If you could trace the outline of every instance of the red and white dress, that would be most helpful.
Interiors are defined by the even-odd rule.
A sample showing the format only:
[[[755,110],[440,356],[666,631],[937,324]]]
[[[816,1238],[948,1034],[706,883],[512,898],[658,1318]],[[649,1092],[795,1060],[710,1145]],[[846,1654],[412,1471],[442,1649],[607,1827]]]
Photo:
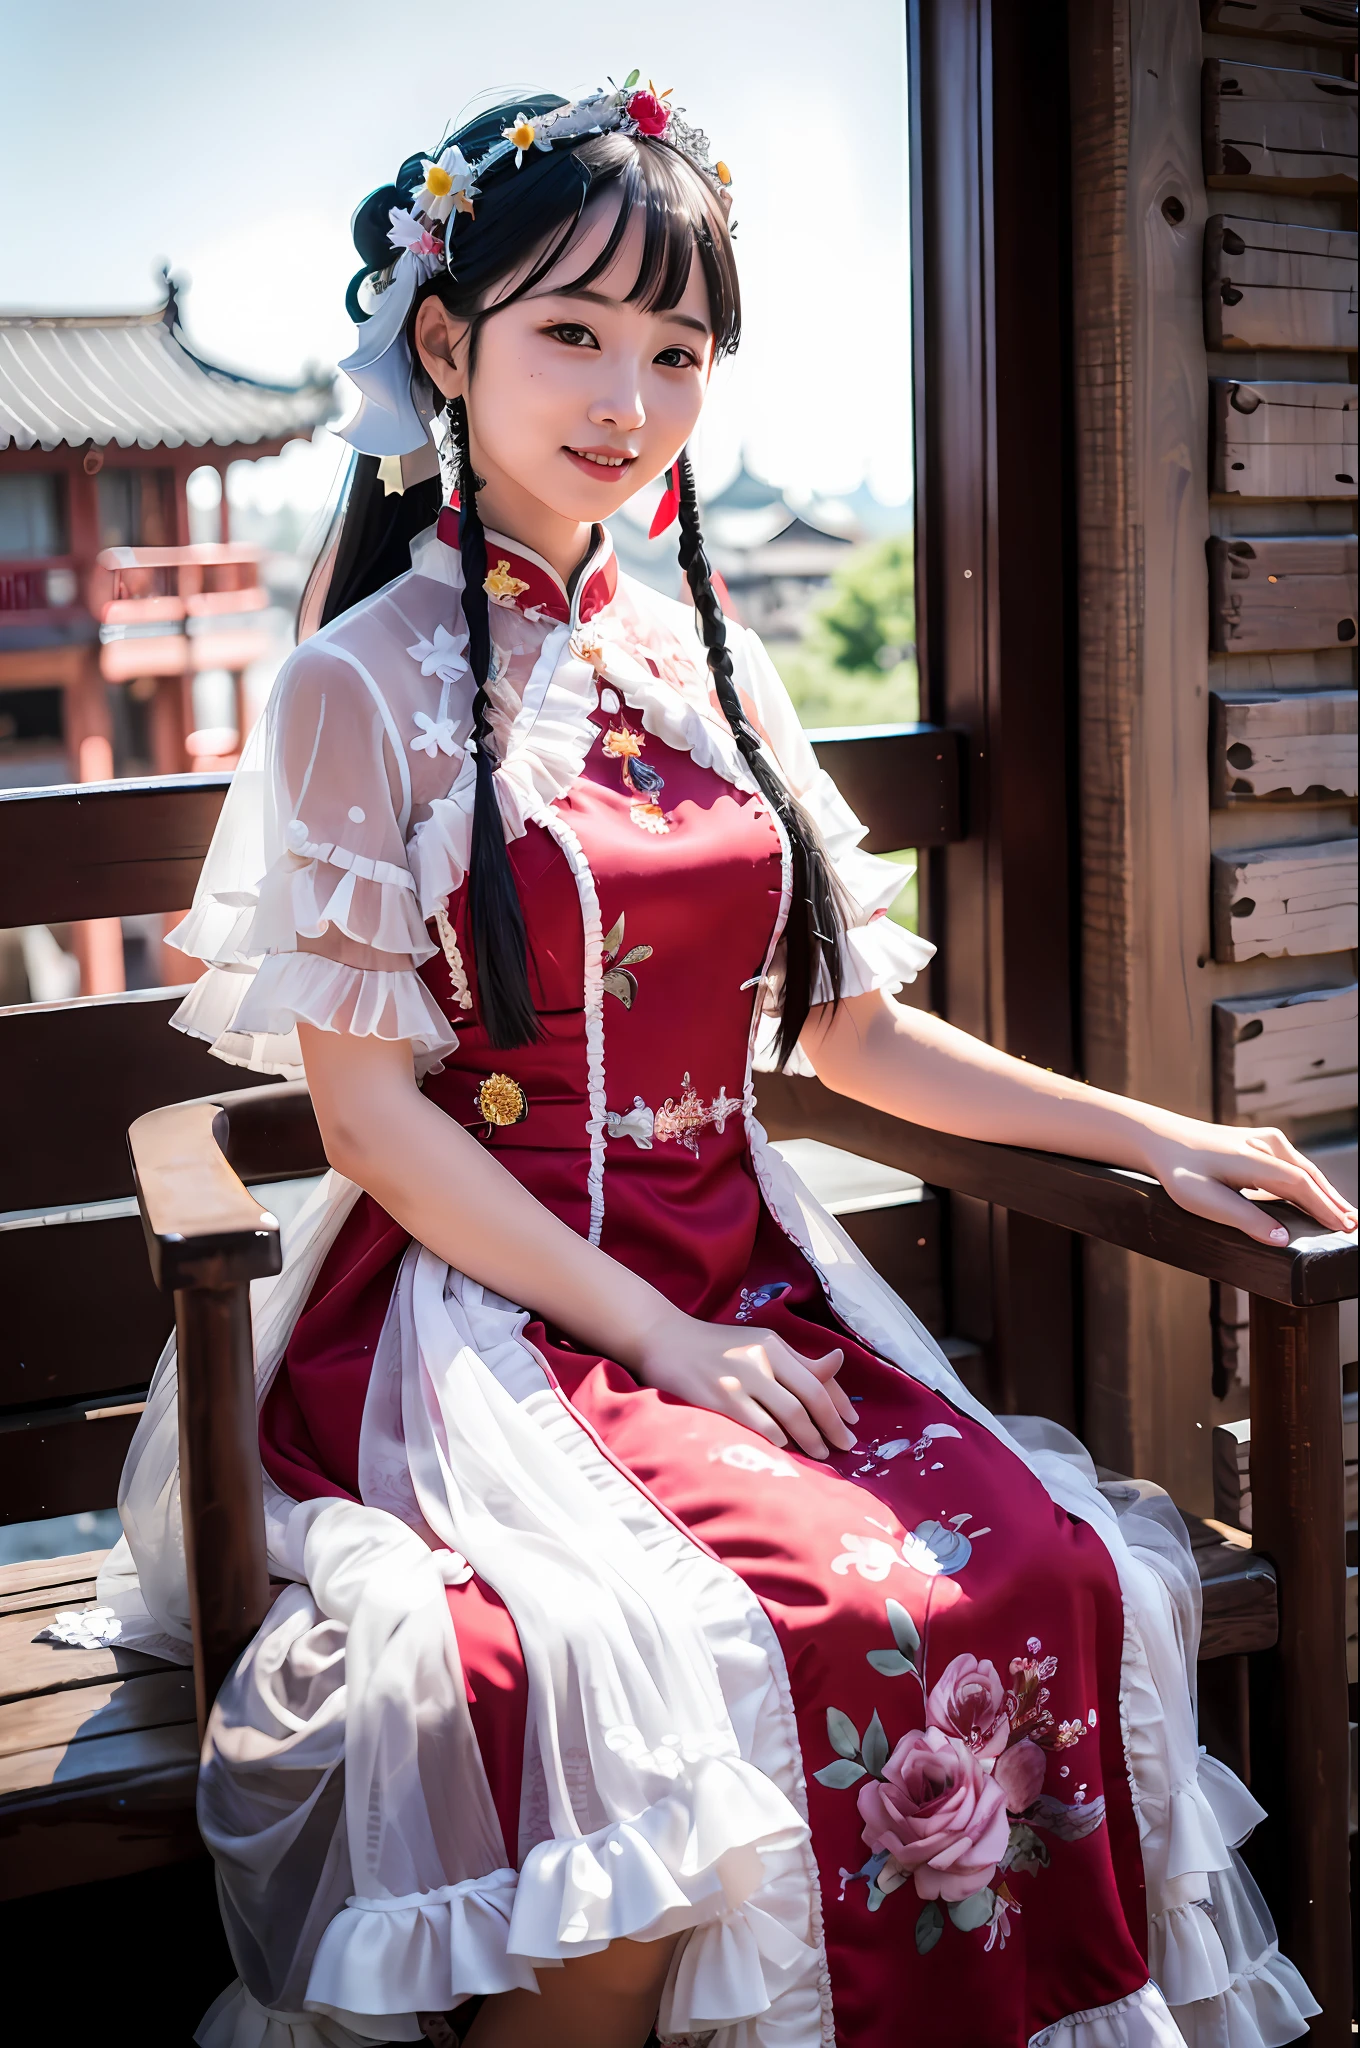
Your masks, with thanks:
[[[299,1074],[296,1022],[413,1041],[424,1090],[564,1221],[700,1319],[775,1330],[804,1353],[842,1345],[859,1445],[822,1464],[651,1388],[416,1244],[369,1196],[329,1174],[289,1233],[282,1279],[256,1288],[260,1430],[272,1572],[289,1582],[215,1707],[199,1802],[241,1979],[203,2022],[204,2048],[290,2048],[419,2038],[419,2021],[623,1936],[681,1935],[658,2022],[661,2039],[737,2048],[884,2048],[908,2038],[964,2048],[1259,2048],[1297,2038],[1314,2007],[1233,1850],[1261,1811],[1227,1771],[1198,1754],[1186,1672],[1195,1655],[1197,1580],[1173,1516],[1147,1489],[1098,1489],[1086,1454],[1059,1430],[991,1418],[762,1134],[754,1049],[778,1001],[789,853],[713,702],[689,613],[618,574],[606,537],[569,595],[538,557],[489,535],[499,801],[523,907],[540,1043],[497,1053],[481,1029],[465,902],[474,779],[459,556],[448,516],[414,548],[411,572],[310,640],[290,661],[234,786],[180,945],[212,963],[175,1020],[241,1065]],[[882,916],[903,871],[857,852],[861,831],[817,764],[758,641],[732,629],[737,681],[749,714],[822,831],[858,914],[847,939],[847,992],[901,986],[930,951]],[[126,1538],[100,1590],[122,1613],[124,1641],[187,1635],[170,1352],[162,1363],[123,1485]]]

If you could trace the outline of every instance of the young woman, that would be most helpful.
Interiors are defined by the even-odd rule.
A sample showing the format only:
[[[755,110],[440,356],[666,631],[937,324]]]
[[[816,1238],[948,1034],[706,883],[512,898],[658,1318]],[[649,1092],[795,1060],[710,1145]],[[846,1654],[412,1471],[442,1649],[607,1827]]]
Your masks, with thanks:
[[[931,952],[884,917],[902,873],[857,851],[861,830],[816,762],[760,643],[724,618],[705,558],[686,443],[740,318],[723,167],[678,112],[635,82],[570,106],[547,98],[485,114],[358,209],[356,466],[316,631],[289,661],[236,779],[180,946],[211,963],[175,1019],[239,1065],[308,1079],[333,1170],[292,1232],[283,1277],[255,1303],[270,1568],[287,1585],[214,1708],[199,1799],[240,1979],[203,2023],[204,2048],[466,2039],[475,2048],[638,2048],[648,2037],[737,2048],[885,2048],[909,2039],[972,2048],[1209,2048],[1286,2042],[1315,2010],[1235,1852],[1261,1810],[1195,1743],[1196,1573],[1169,1517],[1134,1489],[1098,1490],[1086,1454],[1059,1430],[994,1420],[763,1138],[751,1073],[761,1027],[843,1094],[939,1129],[1114,1162],[1155,1175],[1185,1207],[1266,1239],[1279,1234],[1239,1190],[1264,1187],[1338,1229],[1351,1212],[1280,1133],[1219,1129],[1035,1071],[892,997]],[[187,1632],[169,1355],[132,1452],[122,1508],[144,1609],[118,1573],[124,1614],[181,1642]],[[664,472],[692,609],[619,575],[604,520]],[[457,492],[441,510],[432,425]]]

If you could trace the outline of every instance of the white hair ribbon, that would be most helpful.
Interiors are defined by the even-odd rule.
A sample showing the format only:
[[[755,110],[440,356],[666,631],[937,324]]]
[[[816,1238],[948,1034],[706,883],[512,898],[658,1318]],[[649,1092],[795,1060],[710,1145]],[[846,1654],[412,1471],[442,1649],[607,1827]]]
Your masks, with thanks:
[[[433,407],[418,405],[412,393],[412,358],[405,336],[405,324],[423,273],[417,256],[405,249],[396,262],[391,281],[378,297],[374,312],[360,330],[357,348],[338,365],[360,391],[361,402],[353,417],[336,431],[360,453],[383,457],[407,455],[429,447]]]

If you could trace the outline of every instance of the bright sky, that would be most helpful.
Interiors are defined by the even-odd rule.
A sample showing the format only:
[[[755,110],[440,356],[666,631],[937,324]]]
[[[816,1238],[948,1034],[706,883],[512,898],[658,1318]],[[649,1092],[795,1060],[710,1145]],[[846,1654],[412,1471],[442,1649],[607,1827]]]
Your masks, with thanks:
[[[334,364],[353,344],[342,293],[357,263],[347,229],[354,204],[477,102],[539,89],[574,94],[639,67],[705,127],[732,168],[746,323],[740,354],[717,378],[701,430],[700,469],[713,488],[734,469],[743,446],[756,470],[798,490],[851,490],[865,475],[879,496],[895,502],[909,493],[910,425],[903,4],[887,0],[732,0],[720,7],[663,0],[445,0],[445,5],[384,7],[347,0],[236,0],[227,8],[186,0],[48,0],[5,10],[6,108],[0,128],[0,304],[13,308],[123,308],[151,302],[153,269],[164,259],[191,284],[184,302],[189,337],[206,355],[271,378],[295,377],[308,361]],[[336,444],[260,466],[261,494],[314,503],[335,466]]]

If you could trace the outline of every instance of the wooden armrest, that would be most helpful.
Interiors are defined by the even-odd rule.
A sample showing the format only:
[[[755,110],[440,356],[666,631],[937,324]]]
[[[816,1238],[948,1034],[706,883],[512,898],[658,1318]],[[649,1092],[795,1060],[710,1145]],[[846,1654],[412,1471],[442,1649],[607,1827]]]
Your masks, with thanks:
[[[1289,1306],[1314,1306],[1350,1298],[1359,1291],[1356,1235],[1323,1235],[1314,1221],[1285,1202],[1261,1205],[1289,1228],[1292,1242],[1278,1248],[1254,1242],[1235,1229],[1194,1216],[1182,1208],[1149,1176],[1092,1162],[958,1137],[916,1126],[832,1092],[816,1079],[765,1072],[757,1077],[759,1115],[771,1138],[811,1137],[913,1173],[928,1183],[997,1204]]]
[[[219,1104],[208,1100],[164,1107],[143,1115],[131,1125],[128,1136],[136,1188],[153,1275],[159,1288],[174,1293],[186,1288],[223,1288],[280,1271],[281,1255],[278,1221],[249,1193],[225,1155],[226,1118]]]
[[[269,1609],[272,1597],[267,1568],[248,1283],[282,1269],[279,1224],[249,1191],[244,1181],[278,1179],[324,1167],[324,1155],[305,1085],[244,1090],[161,1108],[136,1119],[128,1133],[137,1193],[152,1269],[158,1285],[175,1296],[182,1510],[194,1642],[196,1698],[200,1732],[223,1679]]]
[[[265,1181],[325,1169],[324,1153],[305,1083],[225,1093],[154,1110],[135,1120],[128,1133],[134,1176],[153,1275],[163,1291],[225,1287],[279,1272],[281,1260],[278,1222],[249,1192],[244,1180]]]

